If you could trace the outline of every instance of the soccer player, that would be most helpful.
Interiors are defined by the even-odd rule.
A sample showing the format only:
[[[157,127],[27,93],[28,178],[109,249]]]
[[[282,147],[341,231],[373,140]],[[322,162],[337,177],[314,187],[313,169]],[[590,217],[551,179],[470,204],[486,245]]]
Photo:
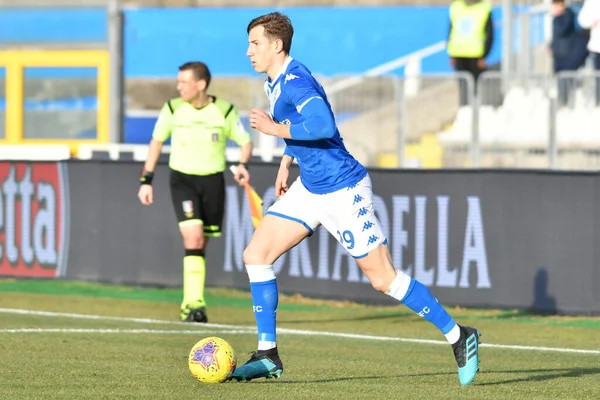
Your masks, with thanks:
[[[258,349],[246,364],[238,366],[231,378],[241,381],[265,377],[279,377],[283,371],[283,364],[278,354],[276,338],[276,311],[278,303],[278,291],[273,263],[284,253],[312,234],[319,225],[323,225],[354,258],[375,289],[395,298],[439,329],[452,347],[457,362],[460,383],[465,386],[471,383],[479,369],[478,348],[480,334],[475,328],[458,325],[425,286],[396,268],[392,264],[382,227],[374,214],[371,182],[366,169],[349,154],[344,145],[337,128],[332,110],[324,90],[305,65],[289,56],[293,33],[293,27],[288,17],[276,12],[254,18],[247,27],[249,45],[247,55],[256,71],[268,75],[264,86],[270,105],[270,115],[259,109],[251,109],[250,122],[252,127],[265,134],[283,138],[287,144],[275,182],[276,195],[279,199],[268,210],[243,253],[243,257],[249,278],[255,318],[258,330]],[[287,185],[290,164],[295,157],[298,163],[301,175],[291,186]]]
[[[225,193],[224,172],[226,165],[226,141],[231,139],[241,146],[240,163],[233,178],[239,183],[250,180],[246,164],[251,159],[252,146],[250,136],[241,123],[234,105],[206,93],[212,77],[207,66],[201,62],[188,62],[179,67],[177,89],[181,97],[167,101],[162,108],[154,129],[143,171],[138,196],[143,205],[150,205],[153,201],[152,183],[155,169],[164,141],[171,137],[171,150],[169,159],[171,196],[186,253],[183,259],[183,297],[180,314],[181,321],[203,323],[208,321],[204,293],[206,268],[205,263],[205,251],[209,238],[221,236],[221,226],[224,214]]]

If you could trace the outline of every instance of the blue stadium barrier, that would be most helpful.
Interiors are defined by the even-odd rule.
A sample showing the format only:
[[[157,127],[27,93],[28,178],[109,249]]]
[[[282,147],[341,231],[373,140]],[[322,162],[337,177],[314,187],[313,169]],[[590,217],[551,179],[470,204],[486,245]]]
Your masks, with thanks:
[[[311,67],[314,73],[329,76],[344,74],[357,74],[398,57],[414,52],[447,38],[448,30],[448,6],[392,6],[388,7],[301,7],[280,9],[290,16],[296,27],[293,55]],[[245,27],[252,18],[262,13],[272,12],[270,8],[147,8],[124,10],[126,22],[124,27],[125,73],[127,78],[161,77],[168,78],[176,76],[177,67],[184,62],[194,59],[205,61],[216,76],[233,75],[255,75],[245,54],[247,43]],[[39,10],[13,8],[0,11],[0,42],[103,42],[107,40],[106,11],[102,9],[70,8]],[[442,52],[424,60],[422,72],[441,73],[451,71],[446,55]],[[496,25],[497,40],[489,60],[493,64],[500,59],[501,40],[500,29],[501,9],[497,6],[493,12]],[[73,69],[68,71],[56,70],[51,73],[55,76],[73,76]],[[369,21],[369,30],[363,30],[364,21]],[[403,70],[399,69],[394,74],[403,75]],[[31,74],[48,73],[37,70]]]

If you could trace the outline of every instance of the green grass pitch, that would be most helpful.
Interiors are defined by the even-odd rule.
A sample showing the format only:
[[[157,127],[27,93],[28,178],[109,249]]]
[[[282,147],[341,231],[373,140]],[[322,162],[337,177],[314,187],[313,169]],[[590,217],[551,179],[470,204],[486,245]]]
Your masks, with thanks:
[[[217,335],[229,341],[236,350],[239,363],[243,363],[257,344],[249,293],[243,291],[208,289],[210,325],[191,325],[177,322],[181,290],[140,288],[79,282],[15,280],[0,280],[0,398],[13,399],[323,399],[454,399],[596,399],[600,397],[600,319],[577,317],[540,317],[521,312],[493,310],[448,309],[459,323],[475,326],[482,331],[481,370],[472,386],[460,388],[451,348],[435,328],[403,307],[371,307],[349,303],[319,301],[282,295],[278,312],[278,342],[285,369],[281,379],[211,385],[198,382],[188,371],[187,354],[197,341],[206,336]]]

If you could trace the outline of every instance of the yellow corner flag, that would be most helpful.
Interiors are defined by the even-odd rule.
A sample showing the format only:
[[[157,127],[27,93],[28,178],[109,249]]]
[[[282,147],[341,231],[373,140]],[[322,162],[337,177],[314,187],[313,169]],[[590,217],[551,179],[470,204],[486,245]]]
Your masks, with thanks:
[[[262,199],[248,182],[242,181],[246,194],[248,201],[251,214],[253,226],[254,226],[255,230],[263,218],[263,201]],[[231,166],[230,170],[234,175],[236,171],[236,166]]]
[[[263,217],[263,202],[261,198],[252,187],[250,184],[244,181],[243,184],[244,185],[250,209],[253,225],[256,230]]]

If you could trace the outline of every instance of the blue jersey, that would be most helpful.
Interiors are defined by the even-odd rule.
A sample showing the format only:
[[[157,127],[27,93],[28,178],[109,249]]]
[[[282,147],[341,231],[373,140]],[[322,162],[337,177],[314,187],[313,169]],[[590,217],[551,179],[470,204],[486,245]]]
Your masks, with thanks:
[[[278,76],[272,80],[268,78],[264,86],[269,102],[271,114],[275,122],[290,125],[291,139],[284,139],[286,144],[285,154],[297,159],[300,170],[300,175],[303,185],[311,192],[317,194],[330,193],[343,188],[353,186],[366,176],[367,171],[346,149],[335,123],[334,115],[323,88],[302,63],[288,57]]]

